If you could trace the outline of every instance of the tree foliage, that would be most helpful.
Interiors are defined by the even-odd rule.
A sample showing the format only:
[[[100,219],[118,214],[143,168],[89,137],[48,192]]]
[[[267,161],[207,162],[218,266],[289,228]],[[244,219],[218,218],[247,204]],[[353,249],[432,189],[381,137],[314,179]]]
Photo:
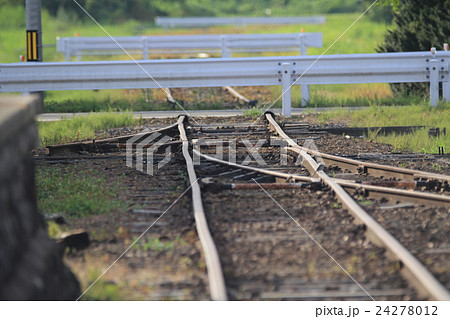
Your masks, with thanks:
[[[234,16],[238,15],[253,16],[264,16],[268,8],[273,15],[303,15],[348,12],[359,12],[363,6],[361,0],[243,0],[239,1],[229,0],[76,0],[80,5],[99,22],[118,22],[133,19],[150,23],[158,16]],[[53,16],[61,16],[65,18],[88,20],[87,16],[74,0],[41,0],[42,6]],[[0,6],[5,5],[15,6],[19,5],[18,0],[0,0]],[[25,1],[21,1],[20,5],[24,5]]]
[[[447,43],[450,39],[450,20],[448,19],[450,12],[450,0],[427,0],[426,4],[421,0],[397,0],[394,20],[394,28],[386,34],[384,42],[378,49],[379,52],[395,52],[418,51],[428,51],[432,47],[436,47],[438,51],[443,49],[443,43]],[[391,87],[395,94],[416,94],[425,95],[428,91],[427,83],[394,84]]]
[[[394,16],[394,10],[395,6],[391,4],[388,0],[384,1],[378,0],[378,2],[373,5],[367,13],[366,13],[370,20],[380,23],[391,24],[393,20]],[[374,0],[364,0],[363,2],[365,7],[364,10],[374,3]]]

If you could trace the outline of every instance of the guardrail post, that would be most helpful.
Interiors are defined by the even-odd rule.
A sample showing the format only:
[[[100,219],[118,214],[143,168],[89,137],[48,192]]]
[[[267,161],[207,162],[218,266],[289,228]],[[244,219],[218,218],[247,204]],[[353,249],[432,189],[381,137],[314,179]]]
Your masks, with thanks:
[[[290,117],[291,115],[291,84],[292,86],[291,79],[291,64],[289,63],[282,63],[282,115],[286,117]]]
[[[435,108],[438,104],[439,98],[439,61],[436,59],[431,59],[430,61],[430,65],[429,69],[430,73],[429,77],[430,83],[430,105]]]
[[[450,102],[450,82],[442,82],[443,92],[443,100],[447,102]]]
[[[309,101],[310,97],[310,93],[309,86],[310,85],[305,84],[301,85],[301,104],[304,108],[306,106]],[[307,54],[307,48],[306,44],[304,40],[304,34],[299,34],[300,50],[300,52],[302,56],[306,56]]]
[[[443,100],[447,102],[450,102],[450,78],[449,81],[443,82],[442,82]],[[444,44],[444,48],[447,48],[448,50],[448,44]],[[450,70],[450,65],[447,65],[447,70]]]
[[[301,104],[304,108],[306,106],[310,99],[310,94],[309,85],[306,84],[302,84],[301,87]]]
[[[225,58],[231,58],[231,50],[228,48],[227,43],[227,38],[224,34],[223,36],[221,36],[222,53],[222,57]]]
[[[70,61],[71,52],[70,51],[70,40],[71,39],[67,38],[62,39],[64,40],[64,44],[65,58],[66,61]]]
[[[302,56],[306,56],[307,54],[307,48],[306,44],[304,40],[304,35],[302,34],[301,33],[299,37],[300,47],[300,52]]]
[[[143,46],[143,53],[142,55],[144,60],[148,60],[149,57],[148,52],[148,46],[147,37],[142,37],[141,40],[142,38]]]

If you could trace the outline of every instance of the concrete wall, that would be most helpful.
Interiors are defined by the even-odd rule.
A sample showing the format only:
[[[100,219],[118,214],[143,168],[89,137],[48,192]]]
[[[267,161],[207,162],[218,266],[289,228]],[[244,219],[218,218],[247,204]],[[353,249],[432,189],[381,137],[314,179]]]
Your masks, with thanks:
[[[34,163],[30,151],[37,146],[38,138],[35,116],[39,110],[40,104],[32,96],[26,97],[6,97],[0,98],[0,300],[75,300],[80,294],[79,285],[75,277],[65,265],[54,241],[48,237],[44,220],[38,212],[35,192],[34,169]]]

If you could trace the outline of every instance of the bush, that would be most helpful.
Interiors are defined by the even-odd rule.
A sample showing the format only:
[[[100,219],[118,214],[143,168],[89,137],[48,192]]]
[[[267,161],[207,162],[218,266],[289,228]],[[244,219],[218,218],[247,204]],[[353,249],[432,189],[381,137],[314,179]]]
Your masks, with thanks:
[[[422,0],[400,0],[399,5],[395,13],[394,18],[395,29],[389,30],[382,45],[378,48],[378,52],[396,52],[419,51],[428,51],[432,47],[436,47],[438,51],[443,49],[443,43],[449,42],[450,26],[450,22],[448,18],[450,13],[450,0],[428,0],[425,6]],[[402,83],[400,84],[392,84],[391,89],[396,96],[415,94],[425,96],[428,92],[428,83]]]

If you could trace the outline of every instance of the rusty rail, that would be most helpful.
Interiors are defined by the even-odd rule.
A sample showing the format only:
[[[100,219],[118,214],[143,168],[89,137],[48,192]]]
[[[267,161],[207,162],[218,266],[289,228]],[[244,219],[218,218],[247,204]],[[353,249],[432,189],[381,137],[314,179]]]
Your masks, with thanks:
[[[389,233],[366,212],[350,197],[339,184],[331,178],[322,170],[324,166],[321,166],[306,152],[310,150],[299,146],[283,131],[273,117],[271,113],[266,113],[266,118],[269,123],[269,128],[275,132],[280,136],[288,143],[290,147],[301,155],[303,159],[303,164],[310,172],[312,176],[316,175],[333,190],[340,201],[354,217],[356,222],[365,224],[367,228],[368,234],[374,243],[379,243],[385,247],[399,260],[403,263],[405,273],[404,274],[405,278],[414,285],[417,291],[431,299],[440,300],[450,300],[450,293],[402,244]]]
[[[218,253],[212,237],[209,230],[202,203],[200,187],[196,175],[192,158],[189,152],[189,144],[184,127],[186,116],[180,116],[177,123],[181,142],[182,140],[182,152],[185,159],[191,187],[192,194],[193,212],[197,230],[205,257],[211,297],[214,300],[227,300],[227,295],[224,277]]]
[[[365,173],[377,177],[395,178],[399,179],[412,180],[420,179],[435,180],[450,183],[450,176],[439,174],[426,172],[410,169],[402,168],[386,165],[365,162],[333,155],[324,153],[303,147],[298,145],[294,142],[295,145],[290,145],[303,151],[311,156],[320,157],[326,165],[335,165],[343,169],[347,169],[352,172],[357,173]]]
[[[96,139],[89,141],[68,143],[55,145],[49,145],[45,147],[49,150],[49,155],[56,155],[65,153],[70,152],[89,151],[94,150],[100,145],[111,143],[125,143],[132,139],[132,143],[131,141],[130,144],[136,144],[140,140],[145,138],[155,133],[167,133],[177,129],[178,124],[176,123],[169,125],[165,127],[147,132],[143,132],[135,134],[132,134],[115,137],[100,139]]]

